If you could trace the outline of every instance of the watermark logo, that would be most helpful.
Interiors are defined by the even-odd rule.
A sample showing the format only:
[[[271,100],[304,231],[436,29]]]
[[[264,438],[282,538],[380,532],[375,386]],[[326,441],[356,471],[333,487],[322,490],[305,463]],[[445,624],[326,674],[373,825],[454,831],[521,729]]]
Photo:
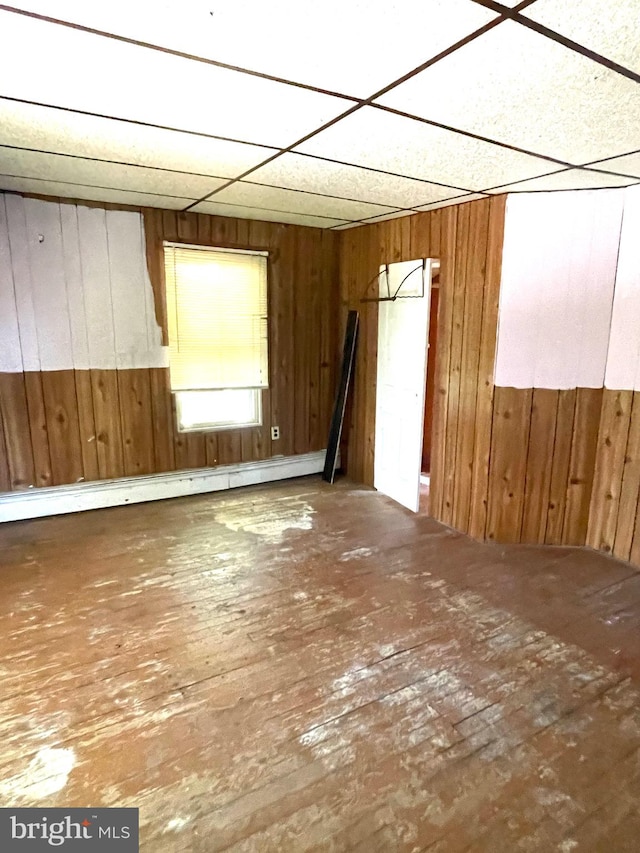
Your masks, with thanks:
[[[139,853],[139,810],[132,808],[96,808],[92,809],[34,808],[0,808],[0,851],[8,853],[40,853],[44,851],[61,850],[65,853],[115,853]]]

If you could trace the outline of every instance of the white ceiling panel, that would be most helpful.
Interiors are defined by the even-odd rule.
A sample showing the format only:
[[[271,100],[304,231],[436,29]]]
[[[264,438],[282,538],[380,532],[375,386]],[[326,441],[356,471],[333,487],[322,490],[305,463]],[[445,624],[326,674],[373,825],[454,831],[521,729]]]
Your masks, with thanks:
[[[474,190],[548,173],[550,167],[548,161],[515,152],[420,122],[370,107],[365,107],[300,145],[300,151],[348,162],[358,165]]]
[[[623,156],[604,161],[593,165],[592,168],[596,170],[606,170],[625,174],[635,176],[640,178],[640,152],[637,152]]]
[[[0,99],[0,144],[23,146],[55,153],[64,153],[189,172],[226,177],[235,177],[271,156],[275,149],[220,140],[106,119]]]
[[[165,209],[182,209],[191,203],[190,199],[140,193],[124,190],[89,187],[73,184],[60,183],[52,181],[12,177],[0,175],[0,189],[25,193],[37,194],[74,199],[100,201],[139,206],[159,207]]]
[[[640,148],[640,85],[518,24],[507,21],[380,98],[381,103],[457,128],[472,132],[543,155],[578,164]]]
[[[142,167],[101,162],[53,154],[4,148],[0,148],[0,174],[10,175],[81,184],[86,186],[115,187],[126,190],[198,198],[225,184],[225,179],[190,175]]]
[[[212,201],[272,209],[318,216],[334,217],[340,219],[355,219],[393,212],[394,208],[363,202],[349,200],[244,182],[238,182],[216,193]]]
[[[217,135],[265,145],[286,146],[346,109],[352,102],[200,63],[5,12],[0,12],[3,46],[0,52],[0,76],[4,95],[34,101]]]
[[[415,209],[419,211],[425,211],[463,203],[487,197],[483,195],[475,193],[471,193],[463,196],[460,196],[443,201],[421,206]]]
[[[250,175],[251,181],[266,183],[292,189],[298,189],[351,198],[374,203],[405,208],[449,197],[460,192],[458,189],[380,172],[294,153],[285,153]]]
[[[298,0],[239,0],[223,3],[206,0],[184,0],[180,2],[156,2],[152,0],[112,0],[106,4],[75,0],[23,0],[19,7],[62,19],[275,76],[360,97],[366,97],[442,51],[491,19],[496,15],[468,0],[398,0],[390,4],[387,0],[326,0],[322,4],[303,3]]]
[[[538,0],[531,7],[523,10],[522,14],[590,49],[630,69],[640,72],[640,55],[638,48],[640,41],[640,8],[637,0],[616,0],[603,5],[602,0]]]
[[[571,169],[558,172],[534,179],[495,188],[491,192],[500,194],[506,192],[546,191],[580,189],[594,189],[625,186],[635,183],[635,179],[612,175],[590,170]]]
[[[291,213],[263,208],[244,207],[240,205],[226,204],[211,201],[201,202],[192,209],[193,212],[255,220],[267,221],[288,224],[298,224],[313,227],[326,228],[343,223],[342,219],[308,215],[297,213]]]

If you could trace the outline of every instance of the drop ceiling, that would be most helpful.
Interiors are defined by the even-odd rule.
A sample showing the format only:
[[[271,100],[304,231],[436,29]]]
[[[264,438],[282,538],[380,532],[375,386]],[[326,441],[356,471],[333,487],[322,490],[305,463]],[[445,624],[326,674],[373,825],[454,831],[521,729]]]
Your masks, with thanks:
[[[492,0],[328,0],[319,5],[290,0],[184,0],[180,3],[142,0],[96,4],[80,0],[28,0],[0,8],[3,45],[0,60],[0,189],[341,229],[498,193],[615,187],[640,183],[640,1],[544,0],[499,3]]]

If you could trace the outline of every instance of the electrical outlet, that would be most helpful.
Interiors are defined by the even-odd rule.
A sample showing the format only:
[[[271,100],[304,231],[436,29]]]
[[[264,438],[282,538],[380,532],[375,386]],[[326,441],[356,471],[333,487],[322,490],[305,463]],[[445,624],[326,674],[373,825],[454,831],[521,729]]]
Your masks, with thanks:
[[[277,440],[280,438],[280,434],[279,427],[277,426],[272,426],[271,429],[271,439],[273,440]]]

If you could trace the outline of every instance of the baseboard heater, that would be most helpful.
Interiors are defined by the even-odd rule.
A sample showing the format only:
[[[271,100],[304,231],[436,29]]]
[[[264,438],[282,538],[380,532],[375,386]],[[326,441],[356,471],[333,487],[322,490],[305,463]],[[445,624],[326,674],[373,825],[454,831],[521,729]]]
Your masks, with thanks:
[[[210,468],[202,468],[148,475],[31,489],[25,491],[0,494],[0,523],[157,500],[224,490],[323,472],[326,450],[304,454]]]

